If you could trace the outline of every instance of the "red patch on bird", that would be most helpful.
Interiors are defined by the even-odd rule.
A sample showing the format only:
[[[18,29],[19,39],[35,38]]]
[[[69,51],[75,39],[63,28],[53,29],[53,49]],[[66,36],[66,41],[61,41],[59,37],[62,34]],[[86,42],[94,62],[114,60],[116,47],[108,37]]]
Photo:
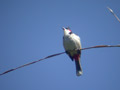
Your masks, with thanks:
[[[70,28],[69,31],[71,31]]]
[[[72,57],[76,60],[79,60],[80,56],[80,54],[77,54]]]

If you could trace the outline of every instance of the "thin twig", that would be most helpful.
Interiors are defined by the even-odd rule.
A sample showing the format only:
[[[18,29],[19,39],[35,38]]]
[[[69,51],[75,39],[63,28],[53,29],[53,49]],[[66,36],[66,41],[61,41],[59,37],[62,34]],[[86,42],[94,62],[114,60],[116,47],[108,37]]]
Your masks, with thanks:
[[[36,61],[31,62],[20,66],[6,71],[0,74],[0,76],[10,72],[13,71],[14,71],[23,67],[36,63],[45,59],[49,58],[60,55],[65,53],[66,52],[62,52],[60,53],[59,53],[47,56],[47,57],[40,59]]]
[[[85,48],[80,49],[83,50],[96,48],[100,48],[111,47],[120,47],[120,45],[96,45],[98,46],[93,46]]]
[[[113,11],[111,8],[107,7],[110,12],[114,15],[116,19],[120,22],[120,20],[117,16]]]
[[[59,53],[47,56],[47,57],[40,59],[36,61],[31,62],[20,66],[6,71],[0,74],[0,76],[8,73],[12,71],[14,71],[23,67],[33,64],[46,59],[56,56],[60,55],[65,53],[66,52],[62,52],[60,53]],[[120,45],[96,45],[98,46],[93,46],[85,48],[80,49],[83,50],[84,50],[96,48],[100,48],[113,47],[120,47]]]

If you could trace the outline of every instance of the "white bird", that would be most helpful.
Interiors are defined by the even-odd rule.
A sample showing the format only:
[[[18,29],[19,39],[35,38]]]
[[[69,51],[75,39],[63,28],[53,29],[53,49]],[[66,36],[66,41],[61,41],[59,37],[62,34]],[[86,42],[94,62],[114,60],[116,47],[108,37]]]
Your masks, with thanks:
[[[63,41],[64,48],[66,52],[72,60],[73,61],[74,60],[75,61],[76,69],[76,75],[78,76],[82,75],[82,70],[80,62],[81,50],[80,51],[81,47],[80,37],[73,33],[72,32],[69,28],[65,28],[63,27],[64,32]]]

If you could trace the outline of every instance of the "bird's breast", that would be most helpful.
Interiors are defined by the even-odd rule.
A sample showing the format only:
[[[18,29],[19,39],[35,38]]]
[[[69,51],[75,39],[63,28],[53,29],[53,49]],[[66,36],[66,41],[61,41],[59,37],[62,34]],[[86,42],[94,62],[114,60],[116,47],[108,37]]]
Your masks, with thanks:
[[[63,43],[64,47],[66,51],[69,50],[80,49],[80,45],[79,41],[72,37],[68,36],[66,36],[65,38],[64,36]]]

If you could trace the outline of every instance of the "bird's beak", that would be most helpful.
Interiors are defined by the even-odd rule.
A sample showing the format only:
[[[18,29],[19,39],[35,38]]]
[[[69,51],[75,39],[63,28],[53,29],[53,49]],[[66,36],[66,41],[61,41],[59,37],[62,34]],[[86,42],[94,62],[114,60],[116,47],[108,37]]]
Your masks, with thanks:
[[[63,30],[66,30],[64,29],[66,28],[62,27]]]
[[[66,35],[67,34],[66,29],[67,28],[62,27],[63,31],[64,31],[64,35]]]

